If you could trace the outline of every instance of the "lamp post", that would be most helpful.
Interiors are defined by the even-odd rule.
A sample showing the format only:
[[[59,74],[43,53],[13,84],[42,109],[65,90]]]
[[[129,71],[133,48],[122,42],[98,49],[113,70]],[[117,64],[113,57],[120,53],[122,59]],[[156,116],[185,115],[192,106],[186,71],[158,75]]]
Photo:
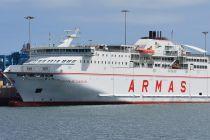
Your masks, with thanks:
[[[205,32],[201,32],[204,34],[205,38],[205,51],[208,51],[207,50],[207,42],[206,41],[208,32],[207,31],[203,31]],[[206,56],[206,52],[204,54],[204,56]]]
[[[124,42],[125,46],[127,43],[126,38],[127,40],[127,22],[126,24],[127,20],[126,17],[127,19],[127,12],[131,12],[128,10],[123,10],[120,12],[124,13]]]
[[[31,29],[30,25],[31,27],[30,23],[31,25],[31,20],[35,18],[36,17],[30,16],[25,16],[27,17],[23,17],[28,20],[29,24],[28,30],[28,34],[29,40],[28,38],[28,43],[31,44]]]

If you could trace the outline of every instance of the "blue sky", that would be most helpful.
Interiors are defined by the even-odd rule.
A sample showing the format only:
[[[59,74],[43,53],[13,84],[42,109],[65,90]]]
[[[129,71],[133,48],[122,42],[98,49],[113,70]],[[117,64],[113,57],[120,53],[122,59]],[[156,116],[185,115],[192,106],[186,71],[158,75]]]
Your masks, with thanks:
[[[105,44],[123,44],[124,40],[124,19],[123,14],[119,11],[126,9],[130,10],[127,17],[127,40],[128,44],[134,44],[137,39],[148,34],[148,30],[159,30],[163,31],[163,35],[169,38],[172,29],[174,32],[174,40],[176,43],[193,45],[204,48],[204,37],[201,32],[204,31],[210,31],[210,0],[0,0],[0,54],[8,54],[21,49],[22,45],[28,41],[28,22],[23,18],[28,15],[36,17],[31,26],[32,32],[31,40],[34,45],[48,45],[48,35],[50,31],[52,35],[52,42],[57,44],[62,38],[66,29],[74,29],[75,27],[79,27],[81,33],[79,38],[74,42],[77,44],[84,44],[89,43],[88,40],[93,40],[92,43]],[[207,37],[207,44],[210,44],[209,40],[210,34]]]

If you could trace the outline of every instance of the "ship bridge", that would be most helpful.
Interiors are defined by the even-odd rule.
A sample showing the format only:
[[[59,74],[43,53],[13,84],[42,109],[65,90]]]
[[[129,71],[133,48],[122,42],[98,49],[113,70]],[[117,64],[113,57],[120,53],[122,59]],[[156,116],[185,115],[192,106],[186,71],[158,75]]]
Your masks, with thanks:
[[[30,53],[30,57],[34,57],[47,56],[74,56],[89,55],[93,55],[94,53],[94,49],[88,46],[78,46],[76,47],[43,47],[31,48]]]

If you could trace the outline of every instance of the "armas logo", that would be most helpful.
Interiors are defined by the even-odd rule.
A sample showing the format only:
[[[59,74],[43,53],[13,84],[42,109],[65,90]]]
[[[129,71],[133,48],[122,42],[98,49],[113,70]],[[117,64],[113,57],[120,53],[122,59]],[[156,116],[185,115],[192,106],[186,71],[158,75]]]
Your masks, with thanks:
[[[165,81],[165,83],[161,80],[157,80],[153,83],[155,84],[154,89],[155,92],[159,92],[159,93],[163,92],[164,89],[164,92],[172,93],[178,91],[176,92],[180,91],[181,93],[185,93],[187,89],[187,85],[186,81],[180,81],[178,86],[180,88],[176,89],[175,88],[175,84],[173,80],[166,83]],[[147,92],[145,93],[149,92],[149,87],[152,86],[154,86],[148,81],[150,80],[143,80],[138,82],[138,84],[135,80],[131,80],[130,83],[128,90],[128,92]]]

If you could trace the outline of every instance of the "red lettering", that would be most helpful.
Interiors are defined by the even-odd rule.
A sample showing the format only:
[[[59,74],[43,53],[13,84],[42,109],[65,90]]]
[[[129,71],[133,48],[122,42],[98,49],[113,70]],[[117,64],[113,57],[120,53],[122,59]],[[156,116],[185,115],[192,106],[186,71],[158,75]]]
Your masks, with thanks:
[[[130,83],[130,84],[128,92],[132,92],[130,91],[134,92],[134,81],[133,79]]]
[[[161,92],[162,86],[162,80],[160,81],[157,80],[156,82],[155,91],[156,93],[157,91]]]
[[[180,91],[183,93],[187,92],[186,91],[186,81],[181,81],[181,87]]]
[[[171,81],[169,87],[168,92],[174,92],[174,86],[173,81]]]
[[[148,80],[143,80],[142,91],[143,93],[145,88],[146,92],[148,92],[147,88],[148,88],[149,83]]]

